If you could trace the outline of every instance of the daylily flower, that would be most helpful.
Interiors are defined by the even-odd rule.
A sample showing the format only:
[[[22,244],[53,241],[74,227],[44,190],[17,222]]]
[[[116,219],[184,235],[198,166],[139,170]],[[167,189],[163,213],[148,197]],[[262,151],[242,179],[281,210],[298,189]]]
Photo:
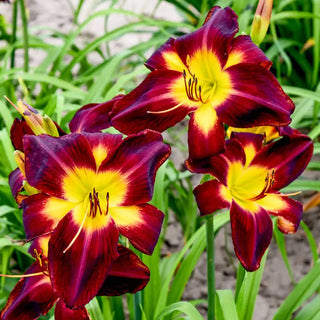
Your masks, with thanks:
[[[25,155],[25,175],[29,184],[41,192],[25,198],[22,203],[24,223],[27,239],[33,239],[50,234],[48,257],[49,272],[54,290],[69,307],[76,308],[84,305],[96,295],[108,274],[111,265],[118,257],[117,245],[119,233],[126,237],[137,249],[147,254],[151,254],[158,239],[164,214],[153,206],[145,202],[151,201],[156,171],[170,154],[170,147],[162,142],[161,134],[153,131],[145,131],[122,140],[122,136],[105,133],[72,133],[58,138],[45,135],[36,136],[26,135],[23,140]]]
[[[203,159],[224,150],[224,123],[229,126],[240,127],[249,127],[261,125],[283,126],[289,124],[290,116],[294,109],[294,104],[283,91],[277,80],[269,70],[271,63],[261,50],[252,42],[249,36],[242,35],[235,37],[238,30],[237,15],[229,8],[223,9],[219,7],[213,7],[209,13],[203,26],[190,34],[175,39],[171,38],[154,53],[145,64],[152,71],[139,86],[116,103],[110,116],[112,124],[116,129],[127,134],[134,133],[147,128],[153,129],[161,132],[181,121],[186,115],[190,114],[189,131],[188,135],[190,157],[194,159]]]
[[[286,186],[298,177],[303,171],[310,160],[313,150],[311,139],[304,135],[285,136],[278,140],[267,145],[262,146],[263,136],[250,133],[233,133],[231,139],[226,142],[226,151],[210,159],[211,166],[203,170],[217,178],[204,183],[196,187],[194,192],[201,215],[207,215],[224,208],[230,208],[230,215],[233,241],[235,252],[241,263],[248,271],[253,271],[259,268],[261,258],[271,241],[273,226],[270,215],[276,216],[278,227],[283,233],[295,233],[300,223],[302,212],[302,204],[279,192],[280,189]]]
[[[6,305],[0,313],[1,320],[14,320],[18,319],[31,320],[37,319],[41,315],[46,315],[55,303],[55,320],[89,320],[90,317],[85,307],[83,306],[75,310],[68,308],[53,289],[49,276],[48,263],[46,256],[39,253],[40,251],[34,250],[36,260],[21,278],[14,288],[9,297]],[[109,296],[120,295],[128,292],[133,293],[143,289],[149,280],[149,270],[133,252],[121,245],[118,245],[119,256],[113,263],[107,276],[98,293],[100,295],[105,295]]]

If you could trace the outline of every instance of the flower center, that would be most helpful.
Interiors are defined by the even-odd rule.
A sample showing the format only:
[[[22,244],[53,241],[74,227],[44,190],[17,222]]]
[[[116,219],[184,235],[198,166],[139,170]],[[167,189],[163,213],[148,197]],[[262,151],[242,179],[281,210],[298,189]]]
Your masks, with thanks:
[[[250,166],[246,168],[240,163],[236,163],[231,166],[228,176],[228,187],[231,197],[241,202],[254,201],[258,200],[264,197],[269,191],[272,187],[274,183],[275,170],[266,170],[265,168],[257,166]]]
[[[92,192],[89,193],[89,205],[90,209],[88,213],[88,216],[94,218],[99,211],[100,215],[103,215],[101,214],[107,215],[109,210],[109,192],[106,193],[106,210],[102,210],[101,207],[99,199],[99,193],[93,188]]]
[[[185,89],[188,99],[195,102],[200,102],[204,104],[208,103],[211,99],[215,92],[216,86],[216,82],[214,81],[208,82],[210,81],[201,81],[202,85],[200,84],[198,79],[195,74],[192,74],[188,68],[188,76],[186,70],[183,70],[183,74]]]
[[[77,232],[70,242],[68,246],[63,250],[63,253],[66,253],[72,246],[79,236],[81,232],[85,225],[87,218],[96,219],[94,220],[99,220],[99,217],[103,216],[107,216],[109,211],[109,192],[106,192],[105,207],[102,206],[99,198],[99,194],[94,187],[91,192],[88,195],[83,204],[86,211],[84,212],[83,217],[81,223]],[[96,213],[101,213],[98,217]]]

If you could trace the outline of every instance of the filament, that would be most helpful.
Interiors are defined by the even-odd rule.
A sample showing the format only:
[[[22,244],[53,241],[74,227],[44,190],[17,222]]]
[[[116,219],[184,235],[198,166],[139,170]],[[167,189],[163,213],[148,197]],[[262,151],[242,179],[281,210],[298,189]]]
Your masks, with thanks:
[[[83,226],[87,217],[87,212],[84,216],[84,217],[78,230],[76,234],[69,244],[66,249],[63,250],[64,255],[70,248],[74,243],[80,234],[81,230],[82,232]]]

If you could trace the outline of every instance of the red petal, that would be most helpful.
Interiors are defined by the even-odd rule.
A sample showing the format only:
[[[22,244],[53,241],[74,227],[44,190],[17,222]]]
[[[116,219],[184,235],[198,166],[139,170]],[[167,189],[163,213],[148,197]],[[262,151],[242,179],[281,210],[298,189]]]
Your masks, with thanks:
[[[167,70],[183,71],[183,69],[181,70],[181,66],[185,66],[184,65],[180,58],[175,50],[174,43],[175,40],[173,38],[169,38],[166,43],[161,46],[161,47],[157,49],[147,61],[145,64],[150,70],[163,70],[167,69]]]
[[[289,198],[288,196],[279,194],[267,194],[265,197],[257,201],[259,205],[265,209],[270,214],[278,217],[278,226],[281,231],[286,234],[289,233],[295,233],[300,223],[302,217],[303,207],[301,203],[295,200]]]
[[[231,226],[232,230],[232,237],[236,255],[245,269],[248,271],[254,271],[259,268],[261,259],[264,253],[268,247],[272,238],[273,226],[271,218],[265,210],[261,208],[256,212],[251,212],[247,211],[241,207],[233,200],[230,211]]]
[[[57,298],[52,289],[49,276],[41,275],[25,278],[21,278],[12,291],[9,297],[6,305],[0,314],[1,320],[15,320],[19,319],[24,320],[32,320],[36,319],[41,315],[47,314],[57,299]],[[26,272],[26,274],[37,273],[42,271],[37,262],[34,262]]]
[[[96,161],[97,168],[112,157],[122,141],[122,134],[98,133],[86,133],[84,134],[88,141],[91,147],[94,157]]]
[[[224,139],[225,133],[223,124],[217,117],[215,110],[209,105],[204,105],[198,109],[198,110],[191,114],[190,118],[188,135],[189,157],[193,159],[203,159],[217,154],[224,151],[225,144]]]
[[[240,132],[232,132],[232,134],[231,138],[233,139],[237,139],[241,144],[245,153],[246,157],[246,166],[248,166],[252,160],[260,150],[262,147],[264,138],[263,135],[250,133]]]
[[[68,202],[64,200],[52,197],[45,194],[36,194],[26,198],[22,203],[23,213],[23,221],[26,235],[27,239],[31,239],[52,231],[53,231],[60,221],[75,205]]]
[[[217,211],[225,208],[229,208],[230,204],[230,195],[228,198],[228,192],[225,186],[220,183],[216,180],[211,180],[197,186],[194,190],[194,194],[197,202],[198,207],[200,211],[201,215],[205,215],[213,213]]]
[[[187,56],[191,57],[196,52],[205,49],[214,53],[219,58],[222,69],[227,59],[227,53],[229,50],[233,37],[238,31],[237,17],[233,10],[229,8],[222,9],[222,8],[215,6],[209,13],[205,23],[201,28],[187,35],[180,37],[175,40],[175,48],[184,63],[187,65]]]
[[[294,109],[294,105],[291,99],[285,94],[277,80],[269,71],[259,65],[245,63],[232,66],[226,69],[231,79],[232,85],[232,89],[229,94],[227,100],[216,108],[219,119],[230,126],[241,127],[248,127],[265,125],[280,126],[287,125],[290,121],[290,116]]]
[[[9,178],[9,183],[12,195],[13,195],[17,203],[20,204],[21,202],[25,197],[25,196],[18,194],[22,191],[23,187],[23,182],[25,179],[20,169],[18,168],[16,169],[10,173]]]
[[[279,190],[286,186],[298,177],[303,172],[310,160],[313,152],[313,145],[311,139],[305,135],[299,134],[301,135],[283,136],[281,139],[266,146],[262,149],[260,151],[252,161],[252,165],[258,165],[263,166],[270,170],[274,169],[275,173],[273,187],[274,190]]]
[[[117,171],[125,178],[128,185],[127,192],[123,203],[118,205],[124,206],[140,204],[150,201],[152,197],[155,177],[156,172],[163,162],[167,159],[170,154],[170,147],[163,143],[161,134],[154,131],[147,130],[136,135],[132,135],[123,140],[123,141],[112,158],[101,166],[99,170],[100,173],[106,171]]]
[[[121,234],[128,238],[133,245],[139,250],[147,254],[152,254],[154,248],[158,240],[164,216],[162,212],[155,207],[149,204],[142,204],[144,205],[123,207],[110,208],[110,213],[118,228]]]
[[[95,218],[87,217],[83,227],[77,237],[76,235],[81,228],[74,212],[66,215],[61,221],[52,235],[49,244],[49,271],[53,287],[59,296],[66,304],[69,308],[76,308],[84,306],[87,303],[97,294],[105,279],[112,263],[118,256],[117,250],[118,232],[110,215],[106,216],[106,224],[95,227]]]
[[[265,68],[269,70],[272,64],[272,63],[258,46],[256,46],[248,35],[241,35],[233,39],[231,50],[229,51],[228,60],[225,68],[229,67],[229,66],[241,63],[248,63],[259,64]]]
[[[184,86],[183,73],[169,70],[158,70],[150,73],[140,85],[127,95],[120,100],[115,106],[111,114],[111,121],[113,126],[121,132],[128,134],[136,133],[145,129],[152,129],[161,132],[183,120],[188,113],[196,109],[194,106],[188,106],[189,101],[184,88],[182,94],[177,95],[173,88],[176,82],[181,82],[181,87]]]
[[[102,295],[111,296],[121,295],[127,293],[135,293],[143,289],[147,284],[149,280],[150,276],[150,272],[147,266],[130,250],[124,247],[125,246],[118,245],[119,256],[114,262],[111,267],[109,274],[100,290],[99,289],[98,295]]]
[[[33,131],[31,129],[28,125],[25,120],[20,120],[22,119],[15,118],[10,130],[10,137],[13,145],[16,150],[24,151],[22,138],[26,135],[28,134],[30,135],[34,135]]]
[[[90,146],[87,140],[82,134],[69,134],[65,136],[57,138],[45,135],[35,136],[26,136],[24,139],[25,155],[26,177],[30,185],[50,195],[60,198],[65,198],[65,194],[63,179],[69,173],[73,171],[77,168],[87,168],[96,171],[96,164]],[[82,181],[79,178],[79,183]]]
[[[58,301],[55,307],[55,320],[90,320],[90,317],[85,307],[82,307],[76,310],[69,309],[65,304],[63,301],[59,300]]]
[[[79,109],[74,116],[70,122],[69,125],[71,132],[97,132],[110,127],[110,123],[109,114],[113,107],[116,102],[122,98],[122,95],[118,95],[111,100],[103,103],[97,104],[91,103],[93,104],[88,104]]]

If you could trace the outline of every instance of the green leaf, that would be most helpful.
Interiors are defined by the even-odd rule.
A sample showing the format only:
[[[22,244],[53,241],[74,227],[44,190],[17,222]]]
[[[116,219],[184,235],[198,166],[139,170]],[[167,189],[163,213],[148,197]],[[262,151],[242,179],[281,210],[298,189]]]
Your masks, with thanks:
[[[95,296],[86,306],[86,307],[90,315],[92,320],[99,320],[103,319],[103,315],[98,302],[97,298]]]
[[[193,320],[204,320],[200,313],[199,312],[191,303],[187,302],[178,302],[165,307],[164,307],[154,320],[159,320],[163,318],[164,316],[177,312],[183,313]]]
[[[179,253],[176,258],[175,263],[170,264],[171,269],[166,274],[166,278],[162,279],[162,284],[159,297],[157,301],[156,309],[155,313],[157,316],[166,305],[169,288],[173,277],[178,268],[178,267],[185,255],[194,243],[206,242],[206,238],[205,225],[203,225],[192,235],[183,248]],[[221,226],[228,222],[230,218],[229,212],[218,213],[214,217],[214,228],[215,232],[221,228]],[[180,281],[180,285],[184,285],[184,281]]]
[[[274,316],[273,320],[289,320],[294,311],[296,310],[308,299],[319,289],[320,285],[320,276],[319,278],[320,270],[320,259],[308,273],[294,288],[283,302]]]
[[[295,282],[290,264],[288,258],[286,249],[285,242],[284,234],[276,227],[274,229],[274,233],[277,245],[281,254],[291,280],[294,285]]]
[[[255,305],[255,301],[259,290],[262,276],[268,252],[268,249],[261,260],[260,268],[256,271],[250,272],[245,271],[245,273],[239,292],[236,296],[237,296],[236,304],[239,320],[251,320],[253,315]],[[238,268],[243,268],[240,263]]]
[[[300,224],[304,231],[307,237],[312,254],[314,262],[315,263],[316,263],[319,257],[318,254],[318,250],[317,243],[312,234],[310,230],[306,224],[302,221],[301,220],[301,224]]]
[[[320,295],[317,295],[313,300],[304,307],[301,310],[294,319],[295,320],[319,320],[320,318]]]
[[[237,313],[236,306],[233,293],[232,290],[216,290],[216,319],[223,320],[237,320],[239,319]]]

